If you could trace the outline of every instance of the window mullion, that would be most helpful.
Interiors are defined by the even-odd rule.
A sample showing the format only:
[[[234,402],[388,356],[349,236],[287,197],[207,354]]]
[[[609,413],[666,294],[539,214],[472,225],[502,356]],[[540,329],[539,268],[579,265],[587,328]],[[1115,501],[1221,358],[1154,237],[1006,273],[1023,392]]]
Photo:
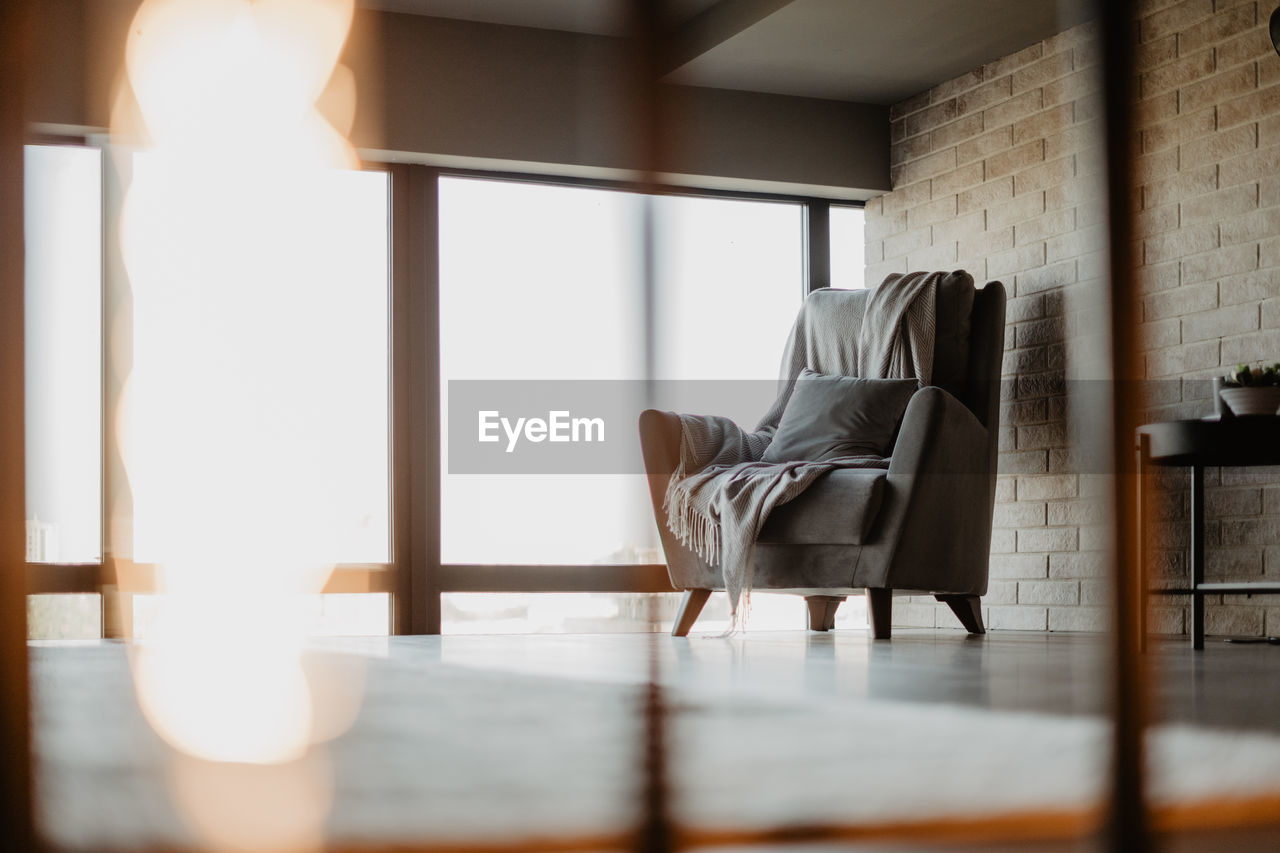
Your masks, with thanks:
[[[830,204],[824,199],[811,199],[805,203],[804,230],[805,262],[805,281],[806,293],[831,286],[831,265]]]

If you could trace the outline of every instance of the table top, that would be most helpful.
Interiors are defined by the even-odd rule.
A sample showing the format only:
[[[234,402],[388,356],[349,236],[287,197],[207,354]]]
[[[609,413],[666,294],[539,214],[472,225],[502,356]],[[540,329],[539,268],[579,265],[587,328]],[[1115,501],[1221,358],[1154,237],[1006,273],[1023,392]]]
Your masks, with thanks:
[[[1155,465],[1178,466],[1202,465],[1211,466],[1247,466],[1280,465],[1280,416],[1247,416],[1173,421],[1148,424],[1137,429],[1138,436],[1147,436],[1149,444],[1148,462]]]

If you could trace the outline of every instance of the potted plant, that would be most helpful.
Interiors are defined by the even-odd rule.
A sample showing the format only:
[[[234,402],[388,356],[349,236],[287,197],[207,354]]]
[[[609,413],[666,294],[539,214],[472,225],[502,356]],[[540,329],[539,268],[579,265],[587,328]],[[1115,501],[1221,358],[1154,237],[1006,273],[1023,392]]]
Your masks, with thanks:
[[[1280,408],[1280,362],[1265,366],[1250,366],[1242,363],[1237,365],[1224,379],[1220,394],[1235,416],[1261,415],[1275,416]]]

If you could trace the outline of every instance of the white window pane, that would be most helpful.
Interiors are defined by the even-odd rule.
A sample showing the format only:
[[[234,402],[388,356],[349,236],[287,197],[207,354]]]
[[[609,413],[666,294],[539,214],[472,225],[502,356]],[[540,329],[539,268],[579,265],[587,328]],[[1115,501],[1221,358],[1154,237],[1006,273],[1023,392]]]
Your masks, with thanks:
[[[27,560],[45,562],[95,562],[101,557],[101,157],[99,149],[76,146],[28,146],[25,150],[25,296]]]
[[[802,208],[797,204],[675,196],[657,198],[657,271],[655,277],[658,309],[657,376],[664,379],[776,379],[786,338],[800,304],[803,291]]]
[[[862,208],[832,205],[830,211],[831,285],[838,288],[862,288],[879,282],[865,282],[865,251],[864,212]]]
[[[507,476],[458,474],[448,469],[448,382],[460,380],[643,379],[644,302],[639,251],[644,200],[636,195],[608,190],[446,177],[440,181],[440,303],[442,404],[442,557],[445,563],[614,564],[661,561],[646,481],[640,474]],[[798,205],[682,197],[654,198],[657,376],[672,379],[764,379],[767,398],[750,407],[751,426],[772,400],[772,380],[801,295],[801,210]]]
[[[448,423],[448,381],[469,379],[635,379],[642,373],[641,304],[637,256],[640,201],[635,195],[593,189],[443,177],[440,181],[440,311],[442,426]],[[479,476],[448,473],[448,430],[442,434],[442,560],[448,563],[633,563],[650,542],[647,487],[640,476]]]
[[[757,380],[730,396],[734,403],[726,410],[719,404],[713,413],[731,418],[745,428],[753,429],[775,398],[782,351],[800,305],[804,286],[803,278],[802,207],[796,204],[676,196],[657,199],[655,369],[657,378],[722,383],[728,380]],[[682,388],[696,398],[702,389],[710,393],[711,385]]]
[[[191,258],[174,250],[129,269],[133,298],[133,368],[126,397],[122,432],[133,499],[134,560],[164,564],[193,538],[215,536],[225,527],[236,547],[301,552],[324,562],[385,562],[390,559],[388,471],[389,349],[389,181],[386,172],[333,170],[308,177],[304,221],[275,223],[248,198],[234,213],[248,222],[242,228],[246,252],[258,248],[267,270],[221,269],[222,256],[197,244]],[[179,184],[160,155],[139,152],[133,159],[130,198],[138,228],[148,228],[154,245],[164,242],[166,198]],[[219,482],[217,503],[204,502],[202,518],[172,500],[175,493],[203,499],[201,477]],[[306,476],[307,492],[300,495],[293,479],[279,474],[288,466]],[[262,484],[275,483],[275,495]]]

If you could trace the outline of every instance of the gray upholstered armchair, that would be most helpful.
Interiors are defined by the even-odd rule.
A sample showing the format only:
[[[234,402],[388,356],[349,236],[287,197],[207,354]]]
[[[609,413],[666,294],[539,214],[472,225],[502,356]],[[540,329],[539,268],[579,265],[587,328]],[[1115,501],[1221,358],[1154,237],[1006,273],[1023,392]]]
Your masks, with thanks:
[[[979,597],[986,593],[996,470],[1000,380],[1005,320],[1005,290],[998,281],[976,290],[968,274],[951,274],[942,279],[936,290],[936,329],[932,384],[916,392],[907,406],[887,469],[843,468],[824,474],[794,500],[773,510],[756,541],[753,589],[794,592],[807,598],[811,630],[833,628],[837,606],[850,594],[865,589],[874,638],[890,638],[893,593],[932,594],[951,609],[970,633],[984,633]],[[679,542],[667,527],[662,502],[679,457],[681,422],[674,413],[648,410],[640,417],[640,433],[651,494],[672,583],[685,593],[672,634],[686,636],[712,590],[724,588],[721,572]],[[841,298],[866,300],[869,290],[841,291]]]

